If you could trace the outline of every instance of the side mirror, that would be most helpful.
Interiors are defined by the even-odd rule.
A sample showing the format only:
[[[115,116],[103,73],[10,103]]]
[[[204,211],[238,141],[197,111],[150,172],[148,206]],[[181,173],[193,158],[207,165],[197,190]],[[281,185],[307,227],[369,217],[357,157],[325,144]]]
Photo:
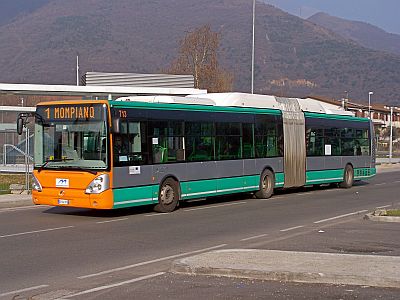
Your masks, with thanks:
[[[112,120],[112,132],[114,133],[118,133],[116,134],[120,133],[120,119],[118,118],[116,118]]]
[[[17,119],[17,131],[18,135],[22,135],[23,132],[24,122],[23,118],[19,116]]]

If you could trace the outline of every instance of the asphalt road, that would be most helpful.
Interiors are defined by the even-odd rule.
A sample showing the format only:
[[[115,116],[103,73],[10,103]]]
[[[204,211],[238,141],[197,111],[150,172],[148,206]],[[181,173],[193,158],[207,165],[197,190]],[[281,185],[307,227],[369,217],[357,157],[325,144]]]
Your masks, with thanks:
[[[297,298],[302,299],[340,297],[346,299],[384,296],[389,300],[400,294],[400,290],[338,286],[311,285],[255,282],[236,279],[180,276],[167,273],[172,260],[215,249],[232,248],[250,248],[331,252],[377,253],[381,255],[400,255],[400,237],[398,229],[379,227],[370,228],[374,241],[382,239],[380,243],[371,243],[368,236],[361,237],[359,221],[365,213],[379,207],[400,206],[400,172],[381,173],[369,182],[358,182],[352,189],[322,188],[310,188],[279,192],[272,198],[266,200],[250,199],[243,195],[186,203],[176,212],[169,214],[154,213],[150,207],[107,212],[64,208],[32,207],[0,210],[0,299],[58,299],[117,299],[154,299],[197,299],[201,298],[228,299],[264,298],[268,295],[273,299]],[[380,236],[385,231],[385,238]]]

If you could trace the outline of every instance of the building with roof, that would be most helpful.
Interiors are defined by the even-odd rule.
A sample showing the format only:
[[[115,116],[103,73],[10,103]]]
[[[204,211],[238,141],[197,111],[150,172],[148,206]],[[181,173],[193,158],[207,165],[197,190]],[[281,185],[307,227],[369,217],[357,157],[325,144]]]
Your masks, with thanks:
[[[373,122],[376,129],[386,128],[386,127],[390,126],[390,117],[391,111],[389,106],[382,104],[376,104],[378,103],[371,104],[370,108],[366,105],[350,101],[347,99],[338,100],[330,98],[318,96],[310,96],[310,98],[323,102],[342,107],[347,110],[353,112],[355,116],[368,118],[369,110],[371,113],[371,118]],[[393,126],[400,129],[400,107],[393,107]]]

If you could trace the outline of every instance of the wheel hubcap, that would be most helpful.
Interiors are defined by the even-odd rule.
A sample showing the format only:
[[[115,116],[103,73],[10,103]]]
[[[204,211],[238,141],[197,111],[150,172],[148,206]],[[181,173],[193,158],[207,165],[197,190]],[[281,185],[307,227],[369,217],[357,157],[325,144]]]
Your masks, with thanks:
[[[174,191],[172,187],[168,185],[167,185],[162,188],[160,196],[162,203],[168,205],[172,203],[174,199]]]
[[[263,187],[262,185],[263,190],[268,191],[270,187],[271,183],[270,182],[269,176],[265,176],[263,182]]]
[[[347,170],[346,179],[347,177],[347,182],[349,185],[352,181],[352,172],[349,170]]]

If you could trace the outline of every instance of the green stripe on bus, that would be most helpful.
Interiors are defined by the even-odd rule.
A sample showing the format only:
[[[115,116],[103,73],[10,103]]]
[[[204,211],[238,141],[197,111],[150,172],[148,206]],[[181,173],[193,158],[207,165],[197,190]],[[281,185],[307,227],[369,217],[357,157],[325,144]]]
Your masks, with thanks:
[[[275,187],[283,187],[284,185],[284,181],[285,177],[284,173],[275,173]]]
[[[153,200],[153,189],[158,187],[153,185],[149,185],[151,186],[146,186],[126,188],[113,189],[114,203],[114,208],[120,208],[150,204],[154,203]]]
[[[223,178],[207,180],[191,181],[181,183],[182,195],[183,200],[190,199],[236,193],[256,191],[260,188],[259,187],[260,175],[253,175],[251,176],[247,176],[227,178]],[[284,183],[284,173],[276,173],[275,178],[276,182],[275,187],[282,187]]]
[[[339,182],[343,181],[344,169],[337,169],[333,170],[311,171],[306,172],[306,185],[313,184],[322,184],[326,183]],[[372,177],[376,174],[376,168],[355,168],[354,171],[354,179],[364,179]]]
[[[211,179],[209,180],[202,180],[196,181],[182,182],[181,185],[181,198],[183,199],[187,199],[200,198],[210,196],[215,193],[216,189],[216,179]]]
[[[265,108],[234,107],[226,107],[206,105],[201,105],[173,104],[156,103],[136,102],[120,102],[110,101],[110,105],[113,107],[122,108],[133,108],[148,109],[171,110],[193,111],[206,112],[223,112],[261,114],[268,114],[281,115],[281,111],[277,109],[277,110]]]
[[[370,178],[376,175],[376,168],[358,168],[354,169],[354,175],[355,179],[365,179]]]
[[[307,171],[306,174],[306,184],[318,184],[335,182],[339,182],[343,180],[344,169],[336,169],[336,170],[332,170],[312,171]]]
[[[181,198],[184,200],[221,195],[255,191],[259,189],[259,185],[260,175],[247,176],[226,178],[181,182]],[[148,186],[115,189],[113,190],[114,200],[114,208],[120,208],[144,205],[149,204],[155,204],[157,201],[159,185],[150,185]],[[306,185],[315,184],[320,184],[336,182],[341,182],[343,179],[344,169],[334,169],[336,170],[306,171]],[[366,179],[376,175],[376,168],[355,168],[354,173],[355,179]],[[284,173],[275,173],[275,187],[284,187]]]
[[[369,122],[369,119],[367,118],[363,118],[350,116],[342,115],[328,114],[324,114],[309,112],[304,112],[304,113],[306,117],[317,118],[328,119],[345,120],[354,121],[365,122]]]

